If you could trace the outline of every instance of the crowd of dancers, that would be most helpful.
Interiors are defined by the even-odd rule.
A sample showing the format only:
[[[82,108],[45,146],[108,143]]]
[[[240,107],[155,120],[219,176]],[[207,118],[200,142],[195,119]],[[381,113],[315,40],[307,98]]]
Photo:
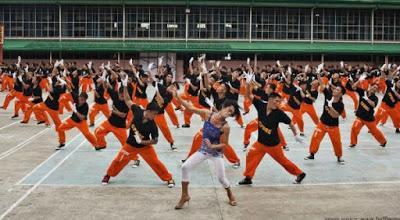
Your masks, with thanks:
[[[350,148],[356,147],[361,129],[364,125],[382,148],[389,142],[377,125],[386,123],[390,117],[395,133],[400,133],[400,67],[394,64],[385,64],[381,66],[358,65],[352,66],[341,62],[333,67],[322,64],[317,66],[288,64],[283,66],[278,60],[273,64],[261,67],[257,66],[248,59],[246,63],[236,68],[225,68],[220,61],[206,61],[206,55],[201,55],[197,59],[191,58],[184,79],[183,88],[179,88],[181,84],[174,81],[175,77],[170,66],[164,64],[164,58],[159,58],[157,64],[151,62],[146,70],[140,65],[134,65],[131,59],[128,67],[109,63],[95,67],[92,62],[79,66],[75,63],[61,60],[49,63],[23,63],[19,56],[16,63],[0,65],[1,83],[1,92],[8,92],[1,107],[5,111],[14,100],[14,110],[13,119],[21,118],[21,123],[28,124],[33,113],[38,125],[50,126],[52,120],[59,143],[57,150],[62,149],[66,143],[66,131],[75,128],[79,129],[96,151],[107,148],[106,136],[111,133],[117,138],[122,147],[106,171],[102,181],[104,186],[127,165],[131,163],[136,167],[140,166],[139,155],[169,187],[175,187],[175,182],[169,170],[158,157],[154,147],[158,142],[159,130],[168,142],[172,151],[176,151],[178,146],[168,125],[166,115],[177,128],[190,129],[193,114],[199,115],[204,123],[203,127],[195,134],[190,150],[182,162],[182,195],[175,209],[181,209],[190,199],[188,187],[192,169],[205,160],[211,160],[215,165],[216,174],[219,181],[226,190],[230,205],[235,206],[237,203],[225,174],[224,157],[236,168],[240,167],[240,160],[230,142],[230,126],[225,119],[232,117],[244,130],[243,150],[248,150],[243,178],[238,185],[251,185],[257,167],[266,153],[295,177],[294,183],[300,184],[307,174],[285,156],[284,151],[290,149],[279,126],[280,122],[289,125],[295,140],[302,143],[305,137],[303,115],[308,113],[316,128],[310,137],[309,154],[304,159],[314,160],[326,132],[331,140],[337,164],[344,164],[339,123],[339,118],[345,120],[348,114],[356,114],[351,130]],[[257,118],[245,125],[242,116],[250,112],[252,104],[257,112]],[[323,96],[324,102],[321,116],[318,117],[314,104],[319,95]],[[345,95],[350,97],[354,106],[345,106],[342,99]],[[149,99],[147,89],[150,85],[155,88],[155,95]],[[175,111],[183,111],[183,123],[181,126]],[[250,145],[251,133],[258,131],[257,140]],[[107,119],[95,125],[96,118],[101,113]],[[68,111],[73,114],[63,122],[60,117]],[[94,102],[88,102],[88,96],[93,91]],[[244,96],[243,103],[239,103],[239,96]],[[89,127],[94,127],[93,133]]]

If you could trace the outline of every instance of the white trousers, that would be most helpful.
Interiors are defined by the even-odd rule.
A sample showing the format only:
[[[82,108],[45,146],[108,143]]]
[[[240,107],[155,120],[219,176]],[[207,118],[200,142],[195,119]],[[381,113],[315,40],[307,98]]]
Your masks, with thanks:
[[[222,157],[215,157],[207,155],[204,154],[200,152],[196,152],[185,161],[182,166],[182,181],[185,182],[189,182],[189,172],[198,165],[204,161],[208,159],[209,159],[214,163],[216,171],[216,173],[218,177],[218,181],[222,184],[224,188],[229,188],[230,186],[229,182],[226,177],[225,173],[225,169],[224,162]]]

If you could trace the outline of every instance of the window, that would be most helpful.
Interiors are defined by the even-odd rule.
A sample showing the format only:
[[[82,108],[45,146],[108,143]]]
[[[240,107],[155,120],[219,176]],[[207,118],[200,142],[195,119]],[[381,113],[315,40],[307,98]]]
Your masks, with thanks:
[[[399,41],[400,39],[400,10],[376,10],[374,16],[374,40],[379,41]]]

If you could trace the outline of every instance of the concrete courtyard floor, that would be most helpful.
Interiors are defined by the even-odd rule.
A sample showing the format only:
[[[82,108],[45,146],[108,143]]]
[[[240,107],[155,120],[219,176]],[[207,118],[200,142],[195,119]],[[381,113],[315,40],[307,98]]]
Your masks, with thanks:
[[[143,160],[139,168],[126,167],[116,178],[112,178],[108,186],[101,186],[101,180],[108,166],[119,150],[120,145],[112,134],[107,137],[108,149],[96,152],[77,130],[67,132],[67,145],[64,150],[56,151],[57,137],[54,129],[36,125],[36,121],[32,120],[28,125],[20,124],[18,120],[11,120],[13,109],[13,101],[7,111],[0,110],[0,219],[204,219],[322,219],[394,217],[400,218],[400,135],[394,133],[394,129],[390,119],[385,126],[380,128],[388,139],[388,145],[383,149],[364,128],[360,133],[358,146],[354,149],[348,149],[351,125],[354,120],[353,105],[349,97],[344,97],[348,118],[340,124],[345,165],[338,165],[328,136],[326,136],[314,161],[307,161],[303,159],[308,153],[308,145],[315,126],[308,116],[304,116],[305,124],[306,144],[295,143],[292,135],[286,125],[280,125],[291,150],[284,154],[308,174],[302,185],[291,184],[294,178],[267,155],[257,169],[253,186],[237,186],[237,182],[241,180],[245,164],[246,152],[242,151],[244,129],[239,127],[235,121],[230,120],[231,130],[230,141],[242,162],[240,169],[233,169],[231,164],[225,160],[226,172],[238,201],[238,206],[234,207],[229,206],[224,190],[217,180],[212,162],[203,163],[191,173],[190,193],[192,198],[188,207],[178,211],[173,209],[180,196],[181,161],[189,151],[193,135],[203,126],[198,116],[192,117],[192,127],[178,129],[170,125],[179,152],[170,152],[168,144],[161,135],[159,144],[155,147],[159,157],[173,175],[177,184],[176,188],[170,189],[159,179]],[[244,116],[245,123],[249,122],[257,116],[254,107],[249,115]],[[323,98],[321,94],[316,104],[317,112],[320,113]],[[0,104],[2,104],[6,94],[0,93]],[[182,112],[176,112],[182,124],[183,118]],[[105,118],[98,116],[97,125]],[[71,113],[66,113],[61,118],[68,118]],[[257,140],[255,132],[250,140]]]

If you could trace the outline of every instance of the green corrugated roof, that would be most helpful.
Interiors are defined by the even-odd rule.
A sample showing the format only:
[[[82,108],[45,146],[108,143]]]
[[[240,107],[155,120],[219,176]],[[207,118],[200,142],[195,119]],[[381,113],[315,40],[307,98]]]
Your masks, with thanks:
[[[363,7],[383,7],[400,6],[400,0],[282,0],[278,1],[274,0],[218,0],[215,1],[211,0],[203,0],[199,1],[193,0],[167,0],[169,1],[161,0],[117,0],[113,1],[99,0],[0,0],[0,4],[4,3],[5,4],[67,4],[71,5],[75,4],[102,5],[116,5],[120,4],[135,5],[213,5],[236,6],[247,6],[251,5],[258,6],[280,6],[284,7],[291,6],[299,6],[312,7],[316,6],[327,7],[350,6]]]
[[[56,51],[97,52],[209,52],[207,53],[216,52],[222,53],[229,52],[248,52],[252,53],[256,52],[263,53],[319,53],[364,54],[372,53],[375,54],[400,54],[400,43],[378,43],[374,44],[366,43],[333,43],[317,42],[313,43],[307,42],[255,42],[251,43],[247,42],[205,42],[191,41],[187,43],[180,41],[113,41],[72,40],[70,41],[42,40],[9,40],[5,40],[4,51]]]

